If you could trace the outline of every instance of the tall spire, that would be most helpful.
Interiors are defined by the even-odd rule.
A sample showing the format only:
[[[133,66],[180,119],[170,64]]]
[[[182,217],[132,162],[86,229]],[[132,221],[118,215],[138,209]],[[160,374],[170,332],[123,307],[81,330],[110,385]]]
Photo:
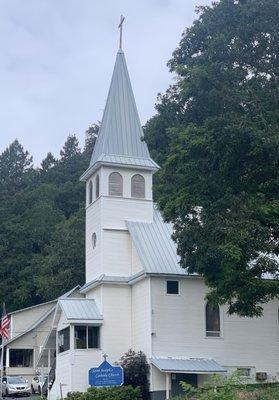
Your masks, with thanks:
[[[159,167],[150,157],[146,143],[142,140],[143,136],[142,128],[138,114],[123,51],[120,48],[117,55],[110,87],[100,129],[91,160],[89,168],[83,175],[81,179],[86,179],[87,176],[100,165],[104,164],[124,166],[136,166],[141,168],[157,170]]]

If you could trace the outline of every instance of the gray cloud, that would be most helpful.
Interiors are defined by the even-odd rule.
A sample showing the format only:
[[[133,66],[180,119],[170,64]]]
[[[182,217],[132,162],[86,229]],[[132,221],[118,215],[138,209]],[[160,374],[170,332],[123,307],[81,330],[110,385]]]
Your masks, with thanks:
[[[186,26],[190,26],[195,16],[194,8],[198,4],[209,4],[211,0],[115,0],[2,0],[0,19],[0,43],[1,47],[0,66],[0,152],[16,137],[33,156],[37,165],[49,150],[57,155],[69,133],[76,133],[83,145],[84,132],[90,124],[101,119],[118,45],[118,33],[117,26],[120,14],[124,14],[126,18],[123,35],[123,45],[141,119],[143,123],[154,114],[154,105],[157,93],[166,89],[172,78],[167,69],[166,63],[179,42],[182,32]]]

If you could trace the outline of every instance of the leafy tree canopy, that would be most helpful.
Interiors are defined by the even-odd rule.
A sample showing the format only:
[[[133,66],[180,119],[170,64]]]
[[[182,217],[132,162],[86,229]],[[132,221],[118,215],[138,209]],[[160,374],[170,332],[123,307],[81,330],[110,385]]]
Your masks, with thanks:
[[[277,0],[223,0],[198,9],[199,17],[184,34],[168,65],[176,77],[176,82],[163,94],[159,96],[157,107],[158,114],[149,121],[145,128],[145,136],[154,157],[163,166],[157,177],[156,196],[166,219],[174,224],[174,238],[177,243],[182,266],[203,276],[210,288],[209,299],[215,303],[229,303],[229,312],[249,316],[262,314],[262,304],[279,296],[278,266],[279,204],[278,198],[279,188],[278,170],[279,138],[278,132],[279,112],[278,60],[279,44],[278,17],[279,5]],[[275,279],[262,279],[268,276]]]

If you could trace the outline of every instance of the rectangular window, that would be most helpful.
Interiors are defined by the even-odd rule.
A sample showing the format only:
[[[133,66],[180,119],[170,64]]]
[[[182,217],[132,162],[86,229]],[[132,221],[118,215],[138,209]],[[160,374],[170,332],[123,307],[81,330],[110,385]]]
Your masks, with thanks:
[[[10,349],[9,353],[10,361],[10,367],[33,367],[33,349]]]
[[[75,326],[75,348],[78,349],[86,349],[87,347],[87,327],[85,326]]]
[[[78,325],[74,327],[75,335],[75,348],[78,349],[82,349],[99,348],[99,332],[100,328],[95,326]]]
[[[99,327],[89,326],[88,327],[88,348],[99,348]]]
[[[179,294],[179,281],[172,281],[168,280],[166,283],[166,286],[167,294]]]
[[[64,329],[59,331],[58,334],[58,349],[59,353],[61,353],[70,349],[70,328],[68,327]]]
[[[251,368],[237,368],[237,372],[238,372],[240,376],[246,377],[250,377],[251,373]]]

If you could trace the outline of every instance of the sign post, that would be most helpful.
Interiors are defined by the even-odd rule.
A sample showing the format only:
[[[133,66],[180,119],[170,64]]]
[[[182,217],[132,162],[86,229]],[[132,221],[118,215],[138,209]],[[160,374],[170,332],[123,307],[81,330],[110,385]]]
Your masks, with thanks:
[[[99,366],[95,368],[91,368],[89,371],[89,385],[96,387],[106,387],[119,386],[123,385],[124,381],[124,375],[122,366],[111,365],[107,360],[106,362],[107,355],[104,355],[104,360]]]

